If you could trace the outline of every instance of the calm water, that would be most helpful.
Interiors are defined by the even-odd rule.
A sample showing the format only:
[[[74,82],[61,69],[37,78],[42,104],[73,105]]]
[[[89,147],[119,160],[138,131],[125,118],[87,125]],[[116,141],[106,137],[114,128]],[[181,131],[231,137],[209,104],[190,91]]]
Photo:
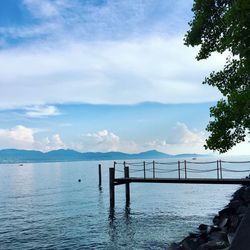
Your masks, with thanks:
[[[190,232],[196,230],[200,223],[209,223],[216,212],[226,205],[231,195],[239,187],[234,185],[187,185],[165,184],[131,184],[131,205],[129,209],[125,209],[124,186],[116,186],[116,204],[115,211],[111,212],[109,208],[108,177],[108,167],[112,166],[112,162],[106,161],[102,162],[103,170],[103,186],[101,192],[98,188],[97,164],[101,162],[85,162],[24,164],[22,167],[17,164],[7,165],[0,165],[0,224],[0,249],[113,249],[164,249],[170,242],[180,240]],[[248,163],[243,168],[250,168]],[[78,182],[79,178],[83,182]]]

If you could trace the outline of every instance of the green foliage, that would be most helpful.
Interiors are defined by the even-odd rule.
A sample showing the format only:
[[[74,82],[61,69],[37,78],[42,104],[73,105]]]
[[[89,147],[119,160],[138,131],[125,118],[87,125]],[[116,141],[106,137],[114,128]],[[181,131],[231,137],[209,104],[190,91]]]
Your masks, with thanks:
[[[214,52],[228,52],[232,55],[228,58],[223,70],[217,72],[213,72],[205,79],[204,83],[218,88],[221,93],[223,94],[224,98],[218,102],[216,106],[210,109],[210,116],[214,119],[208,124],[207,129],[210,133],[209,137],[206,141],[205,147],[213,150],[217,150],[222,153],[230,149],[238,143],[244,141],[250,130],[250,0],[195,0],[192,10],[194,14],[193,20],[189,23],[191,28],[187,33],[185,39],[186,46],[201,46],[196,60],[206,59]]]

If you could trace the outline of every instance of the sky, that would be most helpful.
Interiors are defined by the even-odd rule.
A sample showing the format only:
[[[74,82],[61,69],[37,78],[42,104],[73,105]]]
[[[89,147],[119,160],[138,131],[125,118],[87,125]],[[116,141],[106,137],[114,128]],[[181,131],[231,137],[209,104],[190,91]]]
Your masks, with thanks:
[[[209,120],[209,107],[213,106],[221,97],[220,93],[214,88],[201,83],[210,72],[220,70],[227,59],[225,54],[214,54],[206,61],[196,61],[198,48],[185,47],[183,39],[189,27],[188,23],[193,17],[191,10],[193,1],[189,0],[52,0],[5,0],[0,2],[0,149],[7,148],[30,149],[46,151],[62,148],[68,148],[80,151],[122,151],[132,153],[154,149],[171,154],[186,153],[212,153],[204,150],[203,146],[208,134],[205,129]],[[228,153],[230,154],[248,154],[250,143],[243,143]]]

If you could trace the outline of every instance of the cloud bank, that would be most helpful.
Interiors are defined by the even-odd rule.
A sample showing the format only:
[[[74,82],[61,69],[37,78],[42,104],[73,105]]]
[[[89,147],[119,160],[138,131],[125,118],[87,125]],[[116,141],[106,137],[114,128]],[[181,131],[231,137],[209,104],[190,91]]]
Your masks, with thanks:
[[[0,52],[0,108],[33,105],[42,105],[52,103],[82,103],[105,104],[131,104],[143,102],[182,103],[214,101],[220,97],[217,89],[200,84],[211,71],[219,68],[223,65],[225,56],[214,55],[212,59],[202,62],[196,62],[194,58],[197,50],[184,47],[180,38],[165,39],[158,37],[151,37],[140,40],[109,42],[83,43],[74,41],[54,47],[34,46],[5,50]]]

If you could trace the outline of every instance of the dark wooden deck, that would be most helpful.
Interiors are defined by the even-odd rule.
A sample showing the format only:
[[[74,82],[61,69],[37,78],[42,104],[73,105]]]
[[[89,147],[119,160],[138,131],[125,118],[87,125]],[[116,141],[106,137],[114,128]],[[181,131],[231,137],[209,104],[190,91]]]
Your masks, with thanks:
[[[129,183],[162,183],[191,184],[237,184],[250,185],[250,179],[242,178],[225,178],[221,179],[211,178],[186,178],[188,179],[181,178],[183,179],[175,178],[145,178],[131,177],[129,178],[115,178],[114,181],[114,185],[117,185]]]

